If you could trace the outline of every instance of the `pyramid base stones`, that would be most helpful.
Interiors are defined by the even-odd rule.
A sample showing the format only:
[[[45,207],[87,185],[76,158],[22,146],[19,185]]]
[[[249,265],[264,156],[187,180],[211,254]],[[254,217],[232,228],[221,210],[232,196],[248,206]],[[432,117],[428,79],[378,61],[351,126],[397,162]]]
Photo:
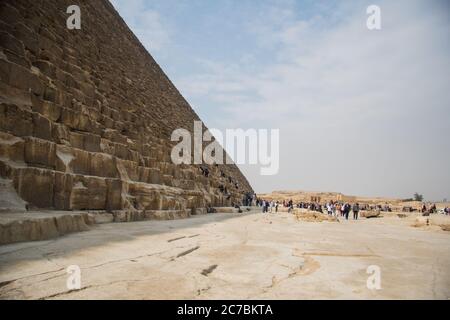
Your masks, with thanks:
[[[0,245],[25,241],[40,241],[54,238],[71,233],[89,230],[89,226],[95,223],[94,218],[87,213],[70,213],[28,212],[26,213],[19,213],[1,214],[0,219]]]
[[[254,191],[236,165],[207,165],[210,174],[206,177],[198,165],[173,165],[170,155],[173,145],[169,138],[175,129],[184,128],[192,131],[193,121],[200,120],[154,60],[142,46],[107,0],[83,3],[84,23],[89,26],[82,33],[69,31],[57,17],[64,13],[56,2],[48,1],[15,0],[1,2],[0,19],[3,29],[0,36],[0,221],[9,221],[8,227],[3,226],[0,237],[14,241],[36,240],[55,236],[86,228],[73,213],[79,210],[94,223],[105,223],[113,221],[136,221],[152,219],[180,219],[208,212],[205,208],[230,206],[242,201],[244,195]],[[44,216],[44,210],[54,210],[55,215],[64,209],[63,217]],[[16,216],[12,222],[7,216],[12,213],[26,212],[26,220]],[[13,228],[18,234],[6,236]],[[104,29],[105,21],[112,27]],[[32,210],[36,217],[28,217]],[[117,43],[125,44],[118,49]]]
[[[183,210],[129,210],[115,211],[112,213],[114,222],[132,222],[136,221],[159,220],[173,220],[189,218],[191,215],[191,209],[185,209]]]

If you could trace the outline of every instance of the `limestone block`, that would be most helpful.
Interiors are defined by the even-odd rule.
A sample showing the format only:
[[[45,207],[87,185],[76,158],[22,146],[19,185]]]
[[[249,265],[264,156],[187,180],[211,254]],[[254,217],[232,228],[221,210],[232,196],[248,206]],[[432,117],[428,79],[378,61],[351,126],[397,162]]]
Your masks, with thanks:
[[[90,175],[91,166],[90,161],[91,161],[90,157],[90,153],[83,150],[77,149],[72,149],[73,156],[74,158],[71,162],[71,168],[73,172],[73,173],[77,174],[86,175]]]
[[[2,103],[0,106],[0,130],[11,133],[16,136],[20,137],[33,135],[33,122],[32,113],[16,106]]]
[[[71,203],[70,203],[73,184],[74,184],[73,179],[73,175],[71,174],[63,173],[59,172],[55,172],[54,198],[54,205],[55,209],[60,210],[71,210]]]
[[[84,215],[60,215],[55,217],[56,228],[59,234],[65,234],[75,231],[73,230],[80,231],[85,231],[89,229],[83,216]]]
[[[69,131],[69,137],[70,145],[74,148],[80,149],[84,149],[84,137],[81,133],[72,131]]]
[[[142,183],[133,183],[129,185],[129,194],[135,198],[136,205],[141,208],[147,210],[157,210],[163,208],[163,206],[160,192],[151,188],[147,185]]]
[[[15,189],[11,180],[0,178],[0,212],[25,212],[28,204],[20,198]]]
[[[44,60],[38,60],[34,62],[32,64],[40,70],[40,72],[53,79],[54,78],[56,77],[56,68],[53,64],[48,61]]]
[[[94,131],[94,126],[91,120],[87,115],[78,113],[70,109],[66,108],[62,108],[62,122],[70,128],[82,131],[90,132]]]
[[[89,177],[77,175],[73,177],[73,184],[72,191],[70,197],[70,208],[73,210],[98,210],[105,209],[106,205],[107,193],[107,187],[106,180],[102,178],[93,177]]]
[[[34,212],[30,213],[20,214],[8,214],[5,219],[5,214],[1,217],[3,218],[0,222],[0,245],[24,241],[39,241],[54,238],[69,233],[88,230],[90,225],[94,223],[94,221],[88,218],[88,214],[60,214],[45,214]]]
[[[361,211],[360,214],[361,217],[370,218],[375,218],[380,216],[381,212],[378,210],[374,211]]]
[[[50,120],[38,113],[33,113],[33,135],[36,137],[47,140],[52,140],[52,124]]]
[[[93,217],[95,224],[101,224],[110,223],[114,222],[114,215],[110,213],[91,213],[90,215]]]
[[[114,178],[118,178],[119,176],[118,171],[116,167],[116,163],[112,156],[104,153],[92,153],[90,156],[90,174],[94,176]]]
[[[198,196],[187,196],[186,199],[187,202],[186,205],[187,208],[199,208],[206,207],[206,203],[205,202],[204,197]]]
[[[161,173],[159,169],[154,168],[150,168],[150,178],[149,182],[153,184],[160,184],[162,179],[161,177]]]
[[[123,209],[125,206],[124,204],[125,200],[124,198],[128,191],[128,183],[122,181],[118,179],[106,179],[107,187],[107,204],[105,209],[110,211]]]
[[[162,175],[162,182],[163,184],[168,186],[172,186],[172,184],[173,176],[169,175]]]
[[[53,123],[52,128],[52,140],[58,144],[61,144],[70,145],[70,131],[65,125],[58,123]]]
[[[125,222],[140,221],[145,220],[145,216],[143,211],[137,210],[124,210],[120,211],[115,211],[112,213],[114,218],[113,219],[114,222]]]
[[[101,141],[101,137],[98,135],[89,133],[85,133],[84,135],[83,133],[83,149],[87,151],[94,152],[100,152],[101,150],[100,145]]]
[[[129,180],[134,181],[139,181],[139,174],[138,165],[136,162],[128,161],[129,160],[116,159],[116,164],[119,171],[121,175],[121,177],[128,177]]]
[[[113,154],[117,157],[124,160],[127,160],[129,152],[127,146],[125,145],[112,142],[112,144],[114,147],[114,148]]]
[[[144,163],[146,167],[153,168],[158,168],[156,169],[160,170],[158,166],[158,163],[155,158],[151,157],[144,157]]]
[[[14,37],[10,34],[4,31],[0,31],[0,46],[20,56],[24,56],[24,47],[21,41],[20,41]]]
[[[137,181],[147,183],[151,183],[151,169],[146,167],[139,166],[138,168],[139,176],[139,180]]]
[[[54,103],[40,99],[40,98],[33,95],[31,96],[32,103],[32,107],[33,111],[39,113],[45,117],[52,121],[58,121],[61,115],[61,107]]]
[[[12,171],[14,186],[21,198],[37,208],[53,208],[53,202],[54,176],[55,176],[54,171],[38,168],[19,168]]]
[[[169,210],[176,210],[185,209],[186,207],[187,201],[181,197],[178,196],[160,195],[160,209]]]
[[[38,39],[36,35],[27,25],[22,22],[18,21],[17,20],[14,26],[14,36],[21,40],[26,49],[30,51],[34,54],[37,54],[39,50],[39,44]]]
[[[49,168],[54,169],[56,165],[56,145],[49,141],[40,139],[33,137],[25,137],[25,162],[30,165],[34,165],[43,166]]]
[[[0,158],[8,159],[14,161],[24,161],[24,151],[25,143],[23,139],[14,136],[0,131]]]
[[[0,68],[7,68],[7,75],[2,75],[2,79],[4,79],[4,82],[12,86],[25,91],[30,91],[37,95],[43,95],[45,86],[41,81],[38,76],[27,69],[17,64],[5,61],[6,60],[0,60],[0,64],[7,65]]]
[[[192,214],[195,215],[202,215],[207,214],[207,209],[205,208],[194,208],[196,209],[192,209]]]

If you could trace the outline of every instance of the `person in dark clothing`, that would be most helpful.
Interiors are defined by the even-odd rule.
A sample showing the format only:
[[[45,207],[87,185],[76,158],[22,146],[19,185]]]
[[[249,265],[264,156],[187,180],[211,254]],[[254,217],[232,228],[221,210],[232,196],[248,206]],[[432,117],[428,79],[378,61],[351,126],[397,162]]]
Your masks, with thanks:
[[[348,220],[350,208],[350,204],[346,203],[344,205],[344,210],[343,212],[346,220]]]
[[[353,212],[353,219],[356,220],[358,219],[358,215],[360,208],[359,209],[359,204],[357,203],[356,202],[353,206],[352,210]]]
[[[288,209],[289,207],[288,211],[290,214],[293,210],[293,203],[292,199],[290,201],[289,199],[288,205]]]

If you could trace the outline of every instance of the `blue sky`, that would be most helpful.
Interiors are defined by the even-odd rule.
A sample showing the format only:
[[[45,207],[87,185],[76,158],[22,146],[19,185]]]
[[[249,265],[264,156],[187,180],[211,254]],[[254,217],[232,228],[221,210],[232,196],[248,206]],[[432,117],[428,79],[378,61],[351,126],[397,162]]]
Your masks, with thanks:
[[[209,128],[280,128],[280,171],[278,175],[269,177],[259,175],[259,168],[252,166],[241,167],[257,192],[285,189],[298,190],[337,191],[349,194],[376,196],[409,197],[416,191],[424,194],[426,199],[435,200],[450,199],[449,141],[450,115],[449,75],[450,71],[450,7],[448,1],[305,1],[283,0],[275,1],[185,0],[113,0],[113,4],[131,28]],[[371,3],[381,7],[382,30],[370,31],[366,28],[366,9]]]

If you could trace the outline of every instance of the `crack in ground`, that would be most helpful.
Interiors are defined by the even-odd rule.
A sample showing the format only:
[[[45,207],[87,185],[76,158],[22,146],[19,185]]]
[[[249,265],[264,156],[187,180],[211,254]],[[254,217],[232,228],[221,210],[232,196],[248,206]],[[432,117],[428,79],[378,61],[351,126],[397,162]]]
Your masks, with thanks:
[[[201,246],[197,246],[195,247],[190,249],[182,252],[180,253],[174,258],[171,260],[175,260],[177,258],[184,256],[193,252],[194,251],[198,250],[200,247]]]
[[[125,261],[132,261],[136,259],[158,255],[165,253],[173,249],[169,249],[150,254],[144,255],[128,258],[110,261],[100,264],[92,266],[82,268],[83,270],[96,268],[110,264],[117,263]],[[0,283],[0,288],[5,287],[17,281],[26,279],[40,276],[52,273],[60,272],[66,269],[65,267],[55,270],[51,271],[30,275],[10,280],[4,281]],[[53,279],[64,276],[66,274],[62,274],[53,276],[40,280],[38,280],[28,284],[24,284],[21,286],[30,286],[35,284],[41,282]],[[17,289],[12,287],[12,289],[4,291],[3,294],[6,294]],[[49,261],[51,262],[56,264],[55,262]],[[48,258],[44,257],[45,258],[48,260]]]
[[[80,289],[76,289],[57,293],[43,297],[42,297],[37,300],[44,300],[48,299],[62,296],[76,292],[84,291],[88,289],[106,286],[111,285],[118,283],[137,282],[143,281],[143,279],[136,280],[130,279],[132,280],[121,280],[109,282],[104,284],[92,285],[87,286]]]
[[[215,270],[218,266],[216,263],[215,265],[211,265],[211,266],[203,270],[202,270],[201,274],[205,276],[207,276]]]
[[[167,240],[167,242],[171,242],[179,240],[184,239],[187,237],[185,236],[181,236],[183,237],[179,237]]]

